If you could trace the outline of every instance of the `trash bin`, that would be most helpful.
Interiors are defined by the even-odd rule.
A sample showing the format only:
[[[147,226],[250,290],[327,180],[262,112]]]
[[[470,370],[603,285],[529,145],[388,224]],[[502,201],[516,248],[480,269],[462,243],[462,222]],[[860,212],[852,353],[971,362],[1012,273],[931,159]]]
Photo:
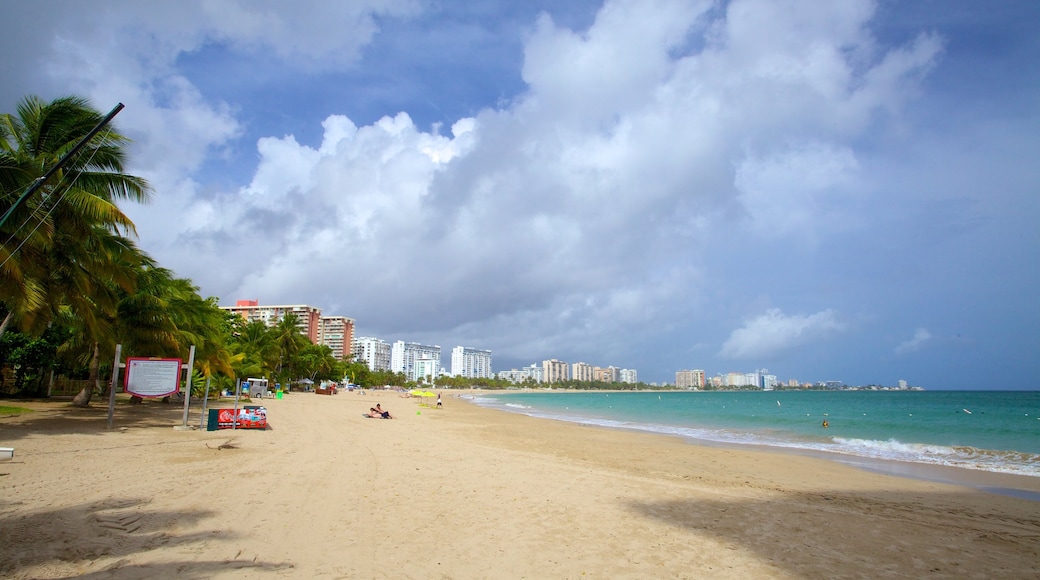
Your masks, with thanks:
[[[282,390],[278,390],[276,393],[276,399],[283,399],[283,392]]]

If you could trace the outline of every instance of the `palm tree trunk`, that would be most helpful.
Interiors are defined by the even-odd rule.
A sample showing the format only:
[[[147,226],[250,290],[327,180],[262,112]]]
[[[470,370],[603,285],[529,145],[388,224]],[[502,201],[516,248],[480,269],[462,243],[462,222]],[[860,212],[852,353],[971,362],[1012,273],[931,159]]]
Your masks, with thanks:
[[[13,317],[14,312],[12,310],[7,313],[0,325],[0,337],[2,337],[9,325]]]
[[[100,352],[100,346],[99,342],[95,341],[91,361],[90,360],[88,383],[84,387],[74,398],[72,402],[75,406],[85,407],[89,405],[94,389],[100,387],[99,380]]]

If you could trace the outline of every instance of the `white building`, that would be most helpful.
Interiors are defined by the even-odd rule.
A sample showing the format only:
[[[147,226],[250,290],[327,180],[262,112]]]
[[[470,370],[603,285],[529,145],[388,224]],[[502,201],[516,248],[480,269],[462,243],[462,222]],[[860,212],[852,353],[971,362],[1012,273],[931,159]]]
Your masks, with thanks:
[[[459,346],[452,348],[451,363],[451,374],[456,377],[479,378],[489,378],[493,377],[492,368],[492,356],[490,350],[482,350]]]
[[[543,382],[544,375],[544,371],[541,365],[535,364],[519,369],[514,369],[507,371],[498,371],[497,378],[508,380],[513,383],[521,383],[529,381],[533,381],[539,383]]]
[[[371,370],[378,371],[386,371],[391,369],[391,347],[389,343],[381,339],[372,337],[359,337],[353,342],[351,351],[357,361],[366,363]]]
[[[425,384],[429,385],[434,384],[441,371],[439,358],[435,358],[423,356],[415,360],[415,380],[422,379]]]
[[[634,369],[621,369],[619,374],[620,378],[620,382],[624,383],[633,384],[638,382],[637,375],[637,371]]]
[[[404,374],[408,380],[415,381],[422,376],[430,376],[430,368],[424,368],[426,374],[419,374],[416,363],[420,359],[436,361],[436,369],[432,376],[438,376],[440,367],[440,347],[436,345],[423,345],[416,343],[397,341],[392,344],[390,368],[391,372],[399,372]]]

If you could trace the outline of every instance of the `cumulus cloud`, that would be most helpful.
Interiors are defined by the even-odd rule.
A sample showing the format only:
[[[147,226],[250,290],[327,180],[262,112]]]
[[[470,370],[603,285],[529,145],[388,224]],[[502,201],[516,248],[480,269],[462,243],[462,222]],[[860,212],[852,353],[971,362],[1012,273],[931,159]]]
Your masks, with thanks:
[[[275,1],[244,2],[236,0],[216,3],[194,0],[143,4],[126,0],[96,5],[46,1],[11,8],[32,20],[33,48],[41,45],[40,38],[52,41],[12,63],[12,79],[32,78],[20,85],[47,97],[68,92],[68,87],[91,99],[97,108],[106,111],[120,101],[127,106],[114,123],[133,140],[133,172],[149,179],[161,194],[152,210],[129,209],[141,232],[150,232],[152,243],[170,242],[169,216],[181,212],[184,200],[175,194],[194,194],[198,187],[192,176],[210,156],[221,155],[244,130],[234,104],[201,93],[196,83],[183,72],[180,59],[215,45],[241,55],[259,56],[262,63],[280,62],[318,70],[351,65],[376,32],[375,19],[380,16],[406,17],[417,13],[420,4],[414,0],[368,0],[333,4],[304,0],[290,7]],[[27,41],[18,34],[6,35],[3,44]],[[21,95],[3,95],[12,102]],[[14,45],[8,54],[20,52]]]
[[[844,325],[838,320],[835,312],[829,309],[809,315],[786,315],[779,309],[771,309],[763,314],[746,321],[743,327],[734,330],[722,347],[720,355],[727,358],[748,360],[767,359],[796,348],[822,339],[844,329]]]
[[[432,332],[456,329],[477,334],[502,327],[527,328],[528,351],[602,339],[603,325],[590,322],[640,311],[639,325],[664,325],[702,283],[695,243],[719,213],[733,212],[761,236],[789,232],[821,219],[859,168],[847,138],[865,129],[865,119],[881,113],[882,96],[917,69],[890,64],[890,54],[878,51],[867,29],[872,3],[856,2],[807,7],[795,2],[766,20],[760,15],[774,6],[733,2],[721,19],[712,12],[713,3],[661,2],[606,2],[589,30],[569,30],[543,15],[527,39],[522,73],[529,89],[506,105],[457,122],[449,136],[422,130],[403,112],[360,127],[342,114],[326,118],[321,147],[302,146],[293,136],[265,137],[257,145],[260,161],[250,183],[235,194],[194,199],[189,213],[206,218],[184,229],[176,242],[225,296],[260,296],[267,300],[308,300],[390,331]],[[828,311],[809,317],[766,316],[786,338],[807,337],[835,323]],[[740,357],[780,347],[737,333],[723,352]],[[666,271],[668,279],[670,309],[652,284]]]
[[[917,328],[913,337],[899,344],[895,349],[895,354],[902,355],[912,353],[917,351],[924,347],[932,338],[931,332],[924,328]]]
[[[240,297],[320,305],[326,312],[355,317],[370,334],[408,332],[416,339],[450,331],[518,357],[580,356],[589,350],[623,352],[622,336],[636,337],[674,327],[681,315],[707,317],[697,306],[709,280],[700,254],[705,240],[721,231],[774,240],[820,223],[843,224],[842,204],[862,170],[857,141],[894,114],[941,52],[942,40],[925,34],[901,46],[881,46],[869,30],[876,3],[869,0],[816,3],[752,0],[717,2],[607,0],[586,29],[567,28],[546,14],[529,23],[523,47],[523,91],[456,121],[449,132],[418,127],[407,111],[389,111],[376,122],[358,122],[342,111],[326,111],[320,146],[292,134],[266,135],[249,144],[249,152],[232,151],[244,130],[238,105],[201,92],[181,60],[209,47],[316,72],[351,66],[375,33],[379,18],[410,17],[429,5],[415,1],[288,5],[277,2],[199,2],[160,5],[110,4],[96,17],[77,7],[86,26],[57,25],[49,75],[72,78],[99,103],[126,100],[136,114],[119,120],[138,140],[135,164],[163,190],[154,207],[130,210],[154,256],[228,302]],[[721,352],[731,358],[763,357],[841,329],[832,310],[790,317],[775,309],[736,329]],[[245,183],[197,183],[200,168],[213,154],[255,159]]]

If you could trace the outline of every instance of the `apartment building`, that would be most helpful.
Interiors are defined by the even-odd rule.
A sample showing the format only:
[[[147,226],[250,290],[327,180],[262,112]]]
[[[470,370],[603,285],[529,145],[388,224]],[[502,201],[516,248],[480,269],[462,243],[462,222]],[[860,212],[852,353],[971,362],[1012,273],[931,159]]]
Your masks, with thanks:
[[[594,368],[593,366],[583,362],[578,362],[571,365],[571,375],[574,380],[579,381],[590,382],[594,380]]]
[[[565,381],[569,380],[569,367],[566,362],[555,359],[544,360],[542,364],[543,372],[543,378],[544,382],[550,383]]]
[[[492,354],[490,350],[483,350],[459,346],[452,348],[451,363],[451,374],[456,377],[479,378],[489,378],[493,377],[492,368]]]
[[[620,382],[628,384],[633,384],[638,382],[637,373],[636,369],[621,369],[619,373]]]
[[[593,371],[595,381],[609,383],[618,382],[619,378],[618,367],[609,366],[605,368],[595,367]]]
[[[391,345],[387,342],[381,339],[372,337],[359,337],[353,341],[352,349],[351,350],[355,360],[366,363],[369,369],[376,371],[387,371],[391,369]]]
[[[238,300],[235,306],[222,306],[218,308],[240,315],[247,322],[261,321],[268,327],[274,327],[287,314],[295,314],[298,318],[298,327],[300,331],[313,344],[320,344],[319,337],[321,330],[321,308],[305,305],[259,305],[259,300]]]
[[[705,378],[704,371],[699,369],[692,370],[682,370],[676,372],[676,388],[703,388],[705,385]]]
[[[319,320],[318,344],[329,346],[337,360],[345,360],[352,352],[352,346],[355,320],[341,316],[322,316]]]
[[[414,381],[423,376],[430,376],[432,371],[432,376],[439,376],[440,368],[440,347],[436,345],[423,345],[418,343],[399,341],[395,341],[391,348],[391,354],[390,371],[404,373],[408,380]],[[427,361],[422,369],[418,368],[417,363],[420,359]],[[434,368],[429,368],[433,361],[437,362]],[[420,369],[424,374],[419,374]]]
[[[536,363],[530,365],[521,369],[512,369],[508,371],[501,371],[497,373],[498,378],[508,380],[513,383],[521,383],[529,381],[533,381],[539,383],[543,382],[544,376],[544,370],[542,366]]]

